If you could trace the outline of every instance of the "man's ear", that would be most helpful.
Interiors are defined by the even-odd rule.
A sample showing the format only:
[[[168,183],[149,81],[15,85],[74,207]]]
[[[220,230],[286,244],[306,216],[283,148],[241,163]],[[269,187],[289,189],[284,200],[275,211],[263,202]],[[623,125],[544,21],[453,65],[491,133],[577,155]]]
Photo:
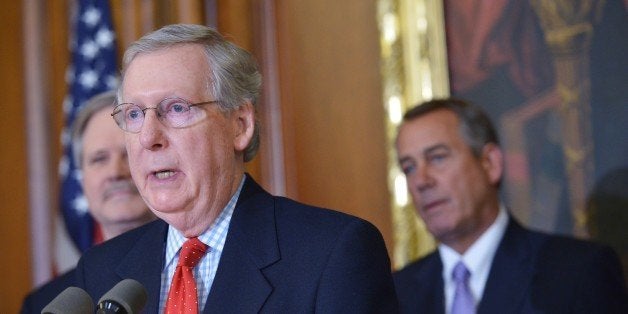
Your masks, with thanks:
[[[244,104],[240,105],[235,111],[231,112],[231,116],[233,120],[234,134],[234,147],[236,151],[243,152],[251,141],[253,136],[255,124],[255,110],[252,103],[247,100]]]
[[[487,143],[482,150],[482,165],[488,178],[491,183],[496,184],[502,179],[503,172],[504,166],[503,154],[501,148],[497,145],[493,143]]]

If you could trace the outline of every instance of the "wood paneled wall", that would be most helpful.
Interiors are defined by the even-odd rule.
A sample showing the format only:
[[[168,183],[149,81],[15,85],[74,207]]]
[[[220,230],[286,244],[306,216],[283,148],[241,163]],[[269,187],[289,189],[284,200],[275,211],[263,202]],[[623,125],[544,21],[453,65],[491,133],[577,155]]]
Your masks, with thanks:
[[[253,52],[262,65],[266,81],[260,109],[266,138],[262,152],[247,168],[270,191],[281,185],[280,193],[306,203],[340,210],[369,220],[382,231],[390,251],[392,246],[388,193],[386,183],[386,149],[379,67],[379,50],[375,0],[232,0],[154,1],[125,0],[111,1],[120,49],[145,32],[165,24],[177,22],[203,23],[213,25],[239,45]],[[0,77],[5,97],[0,123],[2,144],[2,181],[0,185],[0,202],[5,206],[0,215],[0,238],[3,254],[0,264],[6,275],[0,284],[0,313],[18,313],[23,296],[31,287],[29,247],[28,198],[28,179],[25,120],[22,37],[22,6],[21,2],[3,1],[0,5],[0,18],[14,27],[0,29],[3,40],[0,58],[2,69]],[[60,153],[59,134],[63,120],[61,105],[66,91],[64,75],[69,58],[68,48],[69,12],[73,0],[46,2],[44,21],[47,42],[43,45],[48,59],[46,72],[47,96],[50,100],[50,118],[51,164],[56,166]],[[267,137],[274,133],[282,135],[279,141],[269,142]],[[15,260],[20,264],[18,271],[7,271]],[[273,166],[272,159],[278,156],[283,161]],[[269,167],[279,167],[278,171],[269,171]]]
[[[378,33],[376,19],[376,1],[352,0],[340,1],[276,0],[276,23],[280,81],[281,106],[283,118],[284,149],[286,154],[287,193],[300,201],[341,210],[369,220],[377,226],[384,235],[390,252],[392,241],[386,175],[384,112],[380,80]]]
[[[21,2],[3,1],[0,4],[0,18],[5,26],[0,28],[0,37],[2,41],[0,48],[0,82],[3,98],[0,113],[0,178],[0,203],[3,207],[0,211],[0,233],[1,249],[0,268],[3,274],[0,284],[0,312],[7,313],[17,313],[19,308],[17,300],[21,300],[23,293],[30,287],[30,257],[28,231],[28,189],[26,163],[26,135],[23,131],[25,127],[25,120],[24,95],[22,87],[24,78],[21,57],[23,52],[21,23],[22,9]]]

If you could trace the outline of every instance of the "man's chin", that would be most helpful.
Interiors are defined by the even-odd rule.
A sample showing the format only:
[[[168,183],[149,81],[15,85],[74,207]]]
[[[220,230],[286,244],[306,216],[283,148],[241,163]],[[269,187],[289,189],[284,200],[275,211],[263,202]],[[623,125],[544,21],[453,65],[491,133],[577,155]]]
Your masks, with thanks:
[[[433,222],[426,222],[426,226],[428,231],[436,238],[438,239],[442,239],[447,238],[449,234],[453,231],[454,228],[451,225],[444,222],[437,222],[431,221]]]
[[[171,218],[183,213],[178,209],[180,208],[166,207],[151,207],[151,211],[158,217],[162,219],[167,220],[168,218],[173,219]]]

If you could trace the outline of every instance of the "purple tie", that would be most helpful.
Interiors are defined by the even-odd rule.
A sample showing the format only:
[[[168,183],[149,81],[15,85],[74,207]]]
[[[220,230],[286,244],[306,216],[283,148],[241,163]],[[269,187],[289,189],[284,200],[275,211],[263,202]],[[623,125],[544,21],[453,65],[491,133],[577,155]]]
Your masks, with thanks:
[[[470,273],[462,261],[460,261],[455,266],[452,273],[452,277],[455,283],[456,287],[451,310],[451,314],[475,314],[475,305],[473,297],[469,289],[468,282],[470,275]]]

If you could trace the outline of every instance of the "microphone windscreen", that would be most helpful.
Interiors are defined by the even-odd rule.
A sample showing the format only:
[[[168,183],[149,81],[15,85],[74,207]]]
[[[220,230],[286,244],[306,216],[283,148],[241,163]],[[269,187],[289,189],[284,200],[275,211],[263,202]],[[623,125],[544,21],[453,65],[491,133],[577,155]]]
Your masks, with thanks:
[[[139,313],[146,303],[147,299],[147,293],[142,284],[135,280],[131,279],[124,279],[117,284],[100,298],[99,302],[99,306],[104,303],[109,302],[115,302],[122,306],[126,311],[128,313]]]
[[[77,314],[94,313],[94,308],[93,301],[87,292],[80,288],[76,287],[68,287],[43,308],[41,312],[43,314]]]

